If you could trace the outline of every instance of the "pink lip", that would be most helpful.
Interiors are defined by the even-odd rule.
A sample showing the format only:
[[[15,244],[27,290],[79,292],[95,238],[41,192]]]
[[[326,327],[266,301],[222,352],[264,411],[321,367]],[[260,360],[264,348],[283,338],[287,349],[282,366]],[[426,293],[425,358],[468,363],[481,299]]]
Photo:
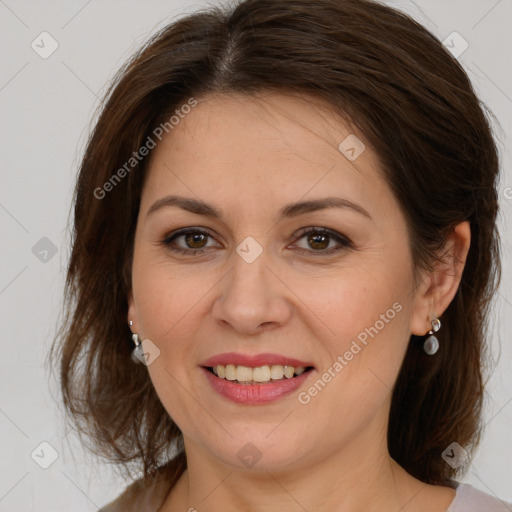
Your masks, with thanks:
[[[301,386],[314,370],[307,371],[297,377],[286,379],[272,381],[267,384],[239,384],[216,376],[203,366],[201,369],[205,375],[213,389],[218,393],[228,399],[236,403],[250,405],[267,404],[293,392]]]
[[[213,367],[219,365],[225,365],[229,364],[240,365],[250,367],[257,367],[267,365],[278,365],[299,367],[300,366],[306,367],[311,366],[315,366],[311,363],[302,361],[277,354],[269,353],[264,353],[251,356],[237,353],[223,353],[212,357],[201,363],[201,366],[206,367]]]

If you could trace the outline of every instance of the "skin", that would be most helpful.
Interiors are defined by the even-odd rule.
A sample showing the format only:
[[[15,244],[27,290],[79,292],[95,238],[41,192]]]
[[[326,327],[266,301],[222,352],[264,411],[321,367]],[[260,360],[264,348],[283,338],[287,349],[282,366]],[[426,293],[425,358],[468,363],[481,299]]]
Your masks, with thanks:
[[[440,317],[456,294],[470,242],[469,223],[460,223],[447,240],[449,258],[432,273],[423,273],[415,288],[405,218],[383,177],[378,159],[364,136],[318,99],[267,92],[258,96],[210,95],[200,98],[197,106],[154,148],[143,190],[136,232],[128,319],[133,320],[132,330],[157,345],[161,353],[147,369],[164,407],[183,432],[188,467],[163,504],[161,511],[304,511],[445,511],[454,497],[453,489],[427,485],[409,475],[389,457],[386,440],[391,393],[411,335],[428,333],[433,313]],[[314,363],[315,369],[299,391],[266,405],[235,404],[214,392],[198,365],[213,355],[231,351],[249,354],[275,352]],[[403,307],[306,406],[298,401],[297,394],[307,389],[348,349],[358,334],[374,324],[396,302]],[[349,208],[329,208],[278,221],[278,211],[287,203],[330,196],[343,197],[365,208],[371,219]],[[222,210],[222,219],[211,219],[174,206],[147,213],[154,202],[170,194],[201,199]],[[180,237],[173,244],[184,249],[208,247],[203,254],[181,255],[162,244],[165,237],[183,226],[209,231],[211,237],[199,242]],[[311,226],[328,228],[351,240],[353,247],[343,247],[333,238],[318,242],[296,233]],[[351,163],[337,148],[350,133],[365,143],[365,150]],[[250,264],[240,257],[235,248],[249,235],[260,244],[263,253]],[[250,441],[263,456],[253,467],[247,468],[236,455]],[[332,247],[343,248],[330,255],[321,254]]]

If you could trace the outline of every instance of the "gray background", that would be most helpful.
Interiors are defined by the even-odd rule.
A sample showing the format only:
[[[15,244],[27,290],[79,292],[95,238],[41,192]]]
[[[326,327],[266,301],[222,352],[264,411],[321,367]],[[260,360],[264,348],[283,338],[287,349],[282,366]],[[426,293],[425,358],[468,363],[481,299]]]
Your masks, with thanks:
[[[1,351],[0,424],[0,511],[94,511],[120,493],[125,484],[111,469],[85,453],[74,434],[66,432],[56,400],[58,388],[45,371],[44,362],[57,325],[69,248],[68,219],[76,170],[99,100],[117,69],[148,36],[180,14],[208,4],[178,0],[140,2],[134,1],[30,1],[0,0],[0,32],[3,64],[0,70],[1,140],[0,238],[2,261],[0,272]],[[502,157],[503,175],[500,190],[504,273],[493,316],[493,349],[497,365],[487,385],[486,432],[465,481],[487,492],[512,502],[512,385],[510,332],[512,328],[511,232],[509,226],[512,209],[512,182],[510,145],[512,100],[511,53],[512,0],[406,0],[389,4],[409,12],[442,40],[456,30],[470,46],[459,58],[484,102],[492,109],[502,127],[497,130]],[[45,60],[30,45],[45,30],[58,42],[58,49]],[[59,456],[46,470],[39,466],[51,462],[51,448],[41,442],[48,442]]]

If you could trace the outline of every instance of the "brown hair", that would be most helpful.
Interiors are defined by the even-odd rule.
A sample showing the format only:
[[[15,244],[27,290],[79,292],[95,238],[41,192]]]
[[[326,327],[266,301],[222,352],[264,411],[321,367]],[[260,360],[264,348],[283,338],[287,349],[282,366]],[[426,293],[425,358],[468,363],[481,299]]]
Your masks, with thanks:
[[[131,286],[131,261],[140,196],[149,159],[144,159],[110,190],[105,200],[95,194],[179,106],[210,92],[250,94],[267,90],[310,94],[328,101],[332,108],[356,124],[377,153],[388,182],[406,217],[415,270],[430,269],[441,253],[447,233],[458,223],[470,220],[471,245],[457,294],[442,316],[441,348],[433,358],[426,355],[413,335],[393,392],[388,434],[389,453],[405,470],[426,483],[449,484],[456,473],[440,456],[454,440],[471,452],[480,439],[483,388],[482,359],[490,303],[500,280],[499,238],[496,230],[498,155],[484,107],[479,101],[464,70],[435,37],[405,14],[369,0],[246,0],[227,8],[215,7],[186,16],[162,29],[126,63],[113,80],[82,160],[74,198],[74,230],[65,291],[65,317],[52,350],[52,359],[59,365],[64,404],[79,429],[93,441],[89,448],[126,469],[132,464],[147,476],[170,457],[170,446],[180,452],[172,464],[171,487],[186,467],[182,436],[157,397],[146,368],[131,361],[131,333],[127,323],[127,299]]]

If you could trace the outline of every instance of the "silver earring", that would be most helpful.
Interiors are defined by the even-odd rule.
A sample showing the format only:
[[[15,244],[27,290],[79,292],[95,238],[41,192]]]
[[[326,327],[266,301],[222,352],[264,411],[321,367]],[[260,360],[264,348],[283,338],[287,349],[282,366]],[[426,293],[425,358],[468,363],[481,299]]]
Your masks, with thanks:
[[[144,360],[142,358],[144,357],[142,344],[139,338],[138,334],[132,334],[132,339],[134,346],[134,348],[131,355],[132,360],[136,363],[140,363]],[[129,323],[130,329],[133,325],[133,321],[129,319]]]
[[[431,355],[435,354],[439,348],[439,342],[438,338],[433,334],[438,332],[441,326],[441,322],[438,318],[434,317],[435,318],[431,321],[432,329],[428,333],[428,337],[424,343],[423,348],[426,354]]]
[[[144,359],[143,347],[140,339],[139,338],[138,334],[132,334],[132,340],[135,346],[132,352],[131,356],[132,360],[136,363],[142,363]]]

